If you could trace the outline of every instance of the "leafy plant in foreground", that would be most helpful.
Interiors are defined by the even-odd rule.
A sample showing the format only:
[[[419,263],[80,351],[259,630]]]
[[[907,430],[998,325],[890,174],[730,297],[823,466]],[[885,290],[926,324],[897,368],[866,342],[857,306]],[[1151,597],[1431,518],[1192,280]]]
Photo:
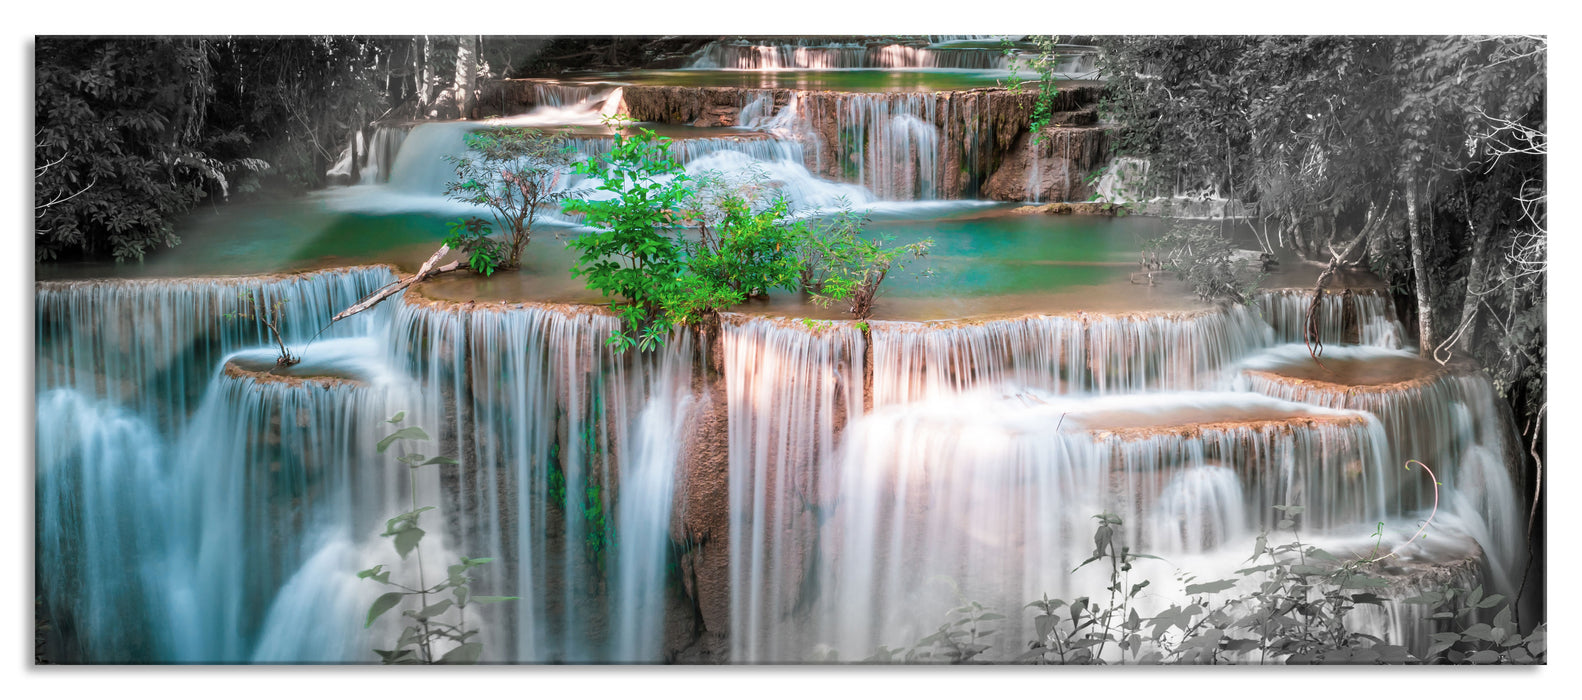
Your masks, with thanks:
[[[415,553],[417,562],[416,587],[391,580],[392,571],[379,564],[357,573],[359,578],[372,580],[394,589],[379,596],[369,608],[364,627],[369,627],[386,612],[402,606],[401,614],[410,620],[390,649],[375,649],[383,664],[475,664],[483,651],[482,643],[473,639],[479,633],[478,629],[467,629],[466,610],[470,605],[517,599],[513,597],[472,595],[471,586],[476,579],[468,572],[490,562],[491,558],[461,558],[459,562],[448,567],[446,578],[431,585],[424,578],[421,542],[426,533],[419,525],[421,515],[435,506],[418,506],[416,500],[416,471],[423,466],[458,464],[453,458],[438,456],[430,458],[410,451],[398,459],[407,469],[412,509],[390,518],[381,536],[391,538],[394,549],[403,561]],[[428,440],[428,435],[419,427],[412,426],[399,429],[378,442],[377,449],[381,454],[397,441]],[[398,425],[405,417],[404,410],[386,421]]]

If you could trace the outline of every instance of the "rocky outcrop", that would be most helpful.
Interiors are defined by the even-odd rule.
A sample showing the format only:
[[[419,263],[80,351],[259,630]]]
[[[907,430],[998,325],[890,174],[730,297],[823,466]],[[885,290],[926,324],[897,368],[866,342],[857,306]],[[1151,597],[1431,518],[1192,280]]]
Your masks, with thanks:
[[[681,544],[680,566],[687,599],[695,606],[697,622],[690,639],[671,639],[666,646],[675,651],[680,661],[691,663],[724,663],[727,659],[730,616],[729,461],[728,409],[718,325],[708,332],[707,368],[694,377],[694,395],[701,397],[701,408],[683,453],[683,474],[677,492],[682,498],[671,519],[671,541]]]
[[[1094,125],[1080,126],[1058,125],[1044,129],[1036,143],[1030,133],[1021,134],[982,188],[982,196],[1003,201],[1032,201],[1079,202],[1090,198],[1095,192],[1094,184],[1089,182],[1091,173],[1102,164],[1107,155],[1108,129]],[[1094,116],[1092,110],[1068,114]]]

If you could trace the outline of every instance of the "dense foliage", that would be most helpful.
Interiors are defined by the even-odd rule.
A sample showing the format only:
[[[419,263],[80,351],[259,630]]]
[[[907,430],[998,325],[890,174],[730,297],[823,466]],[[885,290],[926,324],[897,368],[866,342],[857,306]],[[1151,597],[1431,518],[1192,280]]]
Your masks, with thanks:
[[[204,42],[197,40],[70,42],[41,40],[36,53],[35,214],[37,258],[44,261],[74,251],[120,259],[139,258],[154,247],[176,245],[170,219],[206,196],[210,186],[225,182],[224,169],[243,169],[245,165],[212,161],[202,150],[211,76]]]
[[[771,191],[758,172],[732,179],[712,172],[690,177],[669,152],[670,140],[643,128],[631,134],[617,118],[613,149],[607,154],[576,164],[576,171],[599,179],[600,198],[567,200],[566,212],[580,215],[592,230],[567,243],[580,254],[572,275],[586,278],[589,288],[619,299],[613,304],[625,324],[609,341],[620,349],[653,349],[675,327],[700,323],[717,312],[777,289],[798,290],[826,305],[836,300],[851,301],[851,313],[860,320],[870,316],[879,288],[893,266],[899,269],[907,258],[924,255],[931,241],[901,246],[859,237],[865,218],[844,210],[824,222],[795,218],[785,197]],[[688,227],[698,231],[695,240],[684,235]]]
[[[1468,357],[1486,369],[1514,410],[1530,454],[1542,454],[1542,417],[1546,403],[1547,151],[1546,87],[1547,41],[1541,37],[1204,36],[1105,38],[1101,67],[1109,85],[1103,115],[1114,124],[1114,154],[1146,166],[1129,168],[1131,189],[1158,195],[1218,196],[1245,203],[1255,215],[1241,221],[1266,249],[1283,248],[1328,265],[1361,234],[1361,264],[1379,274],[1392,289],[1423,354],[1442,362]]]
[[[1521,415],[1534,416],[1544,402],[1543,374],[1546,249],[1546,41],[1532,37],[1117,37],[1105,40],[1103,65],[1111,86],[1104,108],[1117,125],[1116,152],[1148,160],[1149,168],[1139,170],[1146,188],[1158,194],[1210,193],[1252,204],[1258,217],[1248,223],[1262,239],[1325,263],[1374,217],[1385,222],[1366,242],[1366,264],[1384,277],[1422,321],[1415,328],[1424,356],[1470,355],[1489,369]]]

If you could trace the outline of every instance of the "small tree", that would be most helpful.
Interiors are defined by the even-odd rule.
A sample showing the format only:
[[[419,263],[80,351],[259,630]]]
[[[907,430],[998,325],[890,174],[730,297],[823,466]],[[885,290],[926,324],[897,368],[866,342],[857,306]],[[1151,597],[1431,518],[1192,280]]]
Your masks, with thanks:
[[[473,236],[456,236],[457,225],[453,224],[451,237],[465,253],[484,251],[483,260],[493,262],[487,268],[519,268],[522,250],[529,243],[539,207],[553,205],[575,193],[557,188],[572,159],[565,147],[563,133],[550,134],[534,129],[505,127],[466,134],[467,154],[446,157],[456,167],[456,179],[447,184],[446,194],[454,200],[485,206],[492,210],[493,227],[504,237],[499,247],[489,246],[489,227],[475,217],[460,225]],[[485,267],[475,263],[471,267],[486,274]]]
[[[845,210],[823,224],[811,225],[813,230],[806,235],[800,255],[804,266],[801,276],[804,291],[810,294],[814,302],[826,307],[837,300],[849,302],[849,313],[863,322],[870,317],[880,288],[892,269],[903,269],[908,262],[924,257],[934,244],[931,239],[895,246],[891,245],[895,238],[866,239],[859,235],[868,218]]]
[[[276,367],[289,367],[300,363],[301,358],[293,354],[284,342],[279,327],[282,323],[285,305],[290,301],[284,298],[276,300],[273,304],[265,305],[261,290],[239,293],[240,306],[237,312],[226,314],[224,318],[256,321],[263,324],[278,348]]]
[[[1154,261],[1144,263],[1174,272],[1178,278],[1187,282],[1204,302],[1243,304],[1250,303],[1263,277],[1262,272],[1240,258],[1228,239],[1212,225],[1175,219],[1165,233],[1145,244],[1145,253],[1153,256]]]
[[[809,228],[791,221],[790,201],[782,194],[771,190],[762,171],[753,169],[744,176],[732,177],[712,172],[701,175],[683,213],[685,218],[698,232],[698,240],[681,242],[688,257],[689,270],[739,303],[749,297],[762,297],[775,287],[795,291],[803,267],[797,253]]]

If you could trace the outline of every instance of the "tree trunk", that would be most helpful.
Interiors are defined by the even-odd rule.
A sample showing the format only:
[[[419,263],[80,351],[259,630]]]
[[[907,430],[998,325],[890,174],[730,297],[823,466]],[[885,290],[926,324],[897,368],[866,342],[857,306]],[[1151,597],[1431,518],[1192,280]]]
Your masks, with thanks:
[[[420,108],[420,117],[427,116],[427,108],[431,102],[432,70],[431,52],[432,44],[427,35],[416,37],[415,41],[419,42],[420,49],[416,52],[415,66],[417,82],[418,104]]]
[[[1479,233],[1472,224],[1469,214],[1469,234],[1473,238],[1472,255],[1469,265],[1466,294],[1463,302],[1459,328],[1464,328],[1455,346],[1465,354],[1471,354],[1475,345],[1478,323],[1476,319],[1487,280],[1486,257],[1488,255],[1489,235]]]
[[[1415,287],[1415,294],[1418,307],[1419,335],[1420,354],[1425,357],[1431,357],[1434,349],[1438,345],[1433,332],[1433,305],[1430,290],[1430,274],[1427,266],[1426,241],[1418,220],[1418,205],[1415,176],[1409,176],[1407,184],[1407,222]]]
[[[455,80],[457,91],[457,103],[462,119],[471,119],[475,106],[474,81],[477,71],[477,35],[464,35],[458,37]]]

